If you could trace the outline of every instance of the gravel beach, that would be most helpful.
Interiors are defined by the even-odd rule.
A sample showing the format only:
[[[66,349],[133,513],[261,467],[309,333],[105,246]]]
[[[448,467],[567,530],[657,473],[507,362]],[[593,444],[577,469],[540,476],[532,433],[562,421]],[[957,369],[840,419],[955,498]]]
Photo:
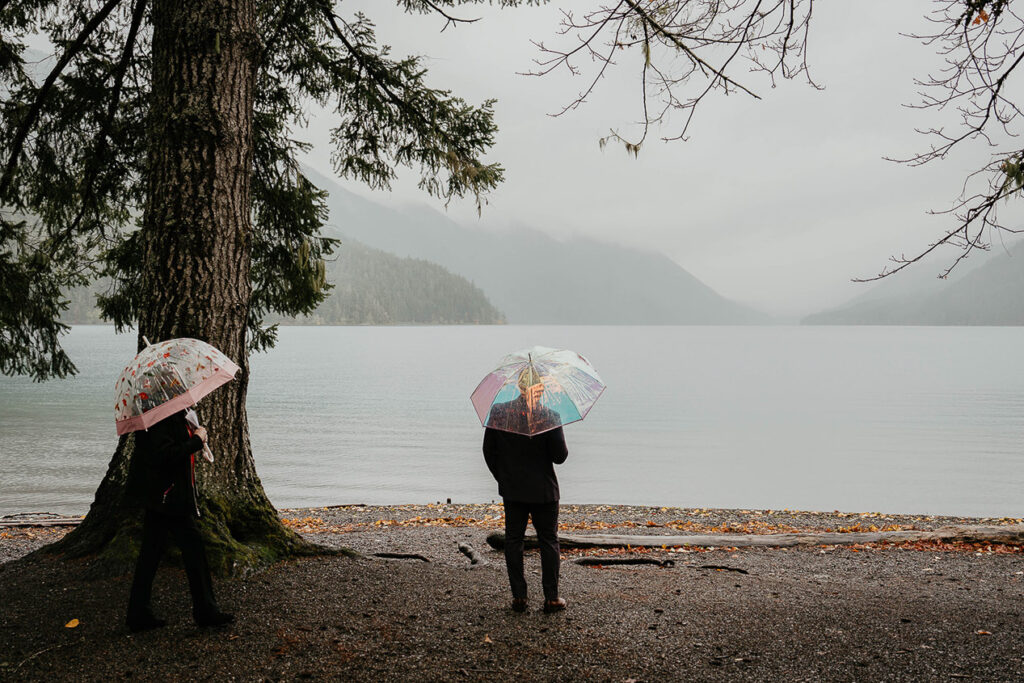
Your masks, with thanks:
[[[486,535],[502,528],[500,504],[379,505],[280,510],[286,524],[321,544],[358,550],[360,557],[318,557],[282,563],[250,576],[217,582],[221,605],[239,617],[231,628],[199,629],[192,623],[183,571],[163,567],[155,585],[155,609],[172,623],[154,632],[130,636],[122,623],[129,578],[86,579],[88,563],[24,555],[66,533],[66,527],[0,528],[0,680],[196,680],[596,680],[600,681],[733,680],[1021,680],[1024,676],[1024,553],[1019,545],[926,542],[790,548],[684,548],[567,550],[563,554],[561,586],[570,609],[554,616],[540,613],[539,556],[530,551],[526,559],[533,600],[526,615],[511,612],[502,554],[487,547]],[[596,534],[771,533],[939,528],[943,526],[1017,524],[1021,521],[855,513],[563,505],[562,532]],[[670,565],[611,563],[629,558],[672,560]],[[485,559],[476,566],[457,548],[467,543]],[[422,559],[385,559],[380,553],[419,555]],[[597,559],[596,567],[576,564],[583,556]]]

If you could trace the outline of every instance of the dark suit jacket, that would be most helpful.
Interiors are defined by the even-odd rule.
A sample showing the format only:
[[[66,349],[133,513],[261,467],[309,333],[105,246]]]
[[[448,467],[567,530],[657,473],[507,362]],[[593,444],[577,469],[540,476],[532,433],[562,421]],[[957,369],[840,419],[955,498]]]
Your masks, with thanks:
[[[197,436],[190,436],[183,410],[155,424],[147,430],[141,430],[135,433],[135,444],[126,485],[126,498],[130,502],[143,507],[174,515],[198,515],[198,505],[193,482],[194,454],[202,449],[202,440]]]
[[[483,446],[483,453],[487,466],[498,483],[499,493],[506,500],[529,503],[557,502],[559,498],[559,488],[553,465],[562,463],[566,460],[568,453],[562,428],[558,427],[532,437],[492,428],[486,428]]]

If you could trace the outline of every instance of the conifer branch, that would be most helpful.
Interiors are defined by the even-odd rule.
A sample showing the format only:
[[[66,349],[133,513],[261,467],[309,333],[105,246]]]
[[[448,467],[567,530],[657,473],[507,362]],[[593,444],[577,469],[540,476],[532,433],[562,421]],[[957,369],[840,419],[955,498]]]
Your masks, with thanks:
[[[0,202],[6,202],[9,190],[25,140],[36,121],[51,89],[63,71],[73,58],[84,46],[89,37],[103,22],[122,0],[108,0],[99,12],[92,17],[58,61],[45,80],[25,118],[21,123],[11,144],[9,156],[3,175],[0,179]],[[17,198],[10,203],[17,203]]]

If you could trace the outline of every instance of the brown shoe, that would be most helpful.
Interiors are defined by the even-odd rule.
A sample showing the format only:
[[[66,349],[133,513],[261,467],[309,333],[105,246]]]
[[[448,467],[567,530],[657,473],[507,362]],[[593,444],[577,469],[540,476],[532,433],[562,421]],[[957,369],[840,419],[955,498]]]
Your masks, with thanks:
[[[563,598],[560,597],[553,600],[545,600],[543,607],[543,613],[552,613],[565,610],[567,606],[567,601]]]
[[[525,612],[527,610],[528,602],[526,598],[514,598],[511,605],[511,609],[516,612],[521,613]]]

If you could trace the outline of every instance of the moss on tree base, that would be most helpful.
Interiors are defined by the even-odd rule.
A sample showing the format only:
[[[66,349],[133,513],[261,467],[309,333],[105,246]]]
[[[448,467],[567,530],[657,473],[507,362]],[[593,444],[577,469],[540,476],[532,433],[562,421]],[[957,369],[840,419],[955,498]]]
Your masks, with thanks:
[[[203,538],[211,573],[220,577],[246,575],[280,561],[298,557],[333,555],[356,556],[354,551],[323,546],[306,540],[282,524],[276,511],[270,503],[250,501],[243,503],[215,498],[202,502],[198,527]],[[122,576],[133,572],[141,544],[143,511],[124,509],[116,515],[106,515],[97,520],[91,513],[80,526],[58,541],[35,552],[54,556],[90,559],[88,574],[99,576]],[[180,564],[180,555],[172,542],[168,549],[167,558],[174,564]]]

